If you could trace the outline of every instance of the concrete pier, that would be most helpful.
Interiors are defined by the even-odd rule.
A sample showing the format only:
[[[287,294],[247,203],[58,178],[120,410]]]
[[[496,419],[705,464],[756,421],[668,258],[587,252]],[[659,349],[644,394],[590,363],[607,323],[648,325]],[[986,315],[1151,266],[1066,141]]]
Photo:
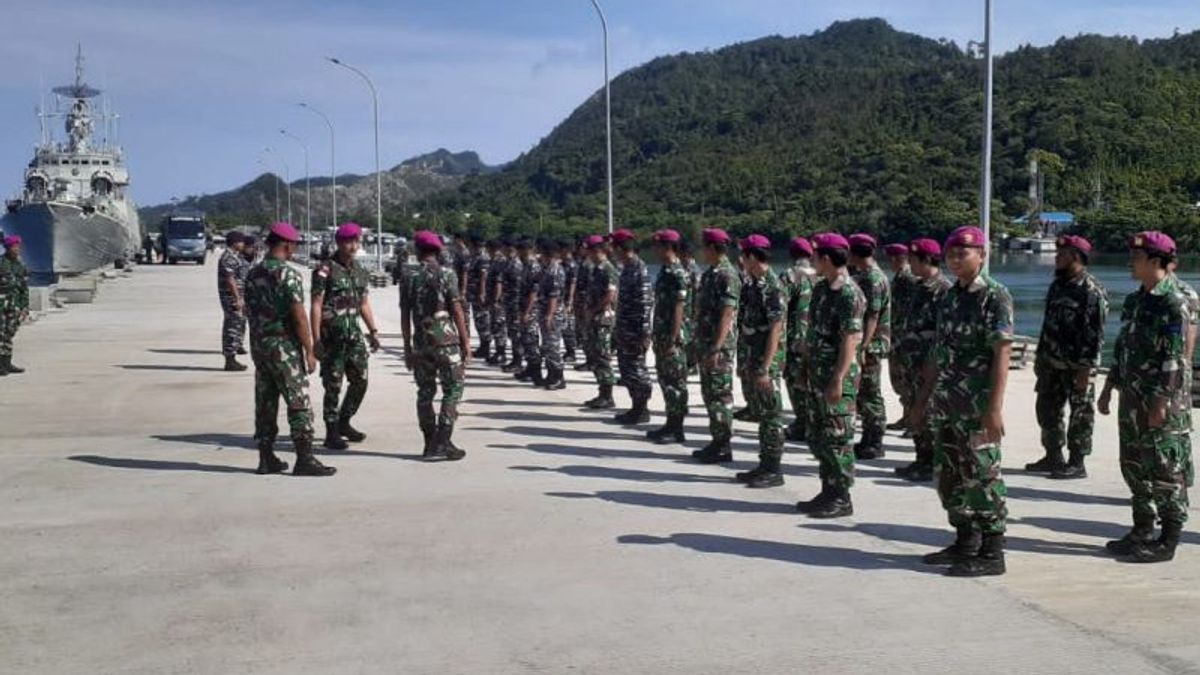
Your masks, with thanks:
[[[147,266],[107,284],[97,302],[47,316],[18,335],[16,360],[30,372],[0,380],[0,671],[14,673],[599,673],[1200,673],[1200,525],[1193,525],[1173,564],[1123,565],[1104,555],[1103,542],[1126,531],[1130,510],[1116,461],[1117,433],[1113,418],[1099,418],[1089,480],[1057,482],[1012,470],[1040,456],[1031,371],[1014,372],[1007,401],[1005,459],[1010,490],[1009,575],[982,580],[948,579],[918,559],[952,537],[932,487],[897,481],[891,469],[911,460],[911,443],[889,435],[887,459],[860,464],[854,517],[833,522],[808,521],[792,508],[818,491],[815,463],[803,445],[788,446],[786,486],[757,492],[733,484],[731,468],[693,465],[684,457],[707,439],[695,385],[688,448],[646,444],[642,432],[608,424],[606,415],[578,411],[577,404],[593,395],[591,377],[572,372],[567,391],[541,392],[477,364],[471,369],[457,440],[469,453],[464,463],[422,464],[412,382],[401,361],[395,288],[372,290],[387,349],[372,359],[370,392],[357,424],[370,436],[350,451],[323,455],[340,473],[329,479],[254,476],[252,373],[222,373],[213,268]],[[752,466],[757,449],[752,425],[738,423],[736,470]],[[320,406],[320,385],[314,378],[311,398]]]

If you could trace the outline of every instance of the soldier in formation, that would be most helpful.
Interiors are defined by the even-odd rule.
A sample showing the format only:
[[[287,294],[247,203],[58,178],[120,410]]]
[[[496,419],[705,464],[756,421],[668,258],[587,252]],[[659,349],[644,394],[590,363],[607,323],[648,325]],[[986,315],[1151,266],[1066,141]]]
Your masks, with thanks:
[[[653,301],[648,271],[637,251],[635,235],[630,230],[622,229],[613,233],[612,242],[620,261],[621,269],[618,284],[616,318],[614,330],[614,344],[617,354],[620,379],[628,391],[632,402],[630,410],[615,417],[616,422],[626,425],[636,425],[649,421],[648,403],[653,391],[646,362],[646,355],[651,342],[651,316]]]
[[[897,358],[897,346],[904,338],[908,330],[907,322],[912,306],[912,298],[917,286],[917,279],[911,268],[908,244],[892,243],[883,247],[893,274],[890,284],[891,300],[891,350],[888,356],[889,363],[888,367],[889,379],[893,390],[900,398],[902,411],[899,419],[885,428],[892,430],[903,430],[907,436],[912,434],[908,430],[908,413],[912,405],[909,381],[913,376],[910,369]]]
[[[666,412],[666,423],[659,429],[647,432],[647,438],[656,443],[685,443],[684,422],[688,412],[688,345],[691,341],[692,321],[692,290],[688,274],[680,260],[681,235],[675,230],[668,229],[655,233],[653,240],[658,250],[661,267],[655,282],[652,327],[652,338],[658,382],[662,391]]]
[[[579,244],[577,252],[578,263],[573,292],[572,308],[574,315],[576,341],[584,358],[573,367],[577,371],[592,371],[595,365],[595,359],[593,354],[591,305],[590,301],[591,287],[595,266],[587,244],[588,239],[584,238]]]
[[[223,313],[222,332],[222,353],[225,360],[224,371],[237,372],[246,370],[247,366],[237,361],[236,355],[245,353],[244,345],[246,325],[244,298],[245,278],[252,264],[244,258],[245,238],[240,231],[231,231],[226,236],[226,247],[217,264],[217,276],[218,296]]]
[[[505,286],[512,260],[512,250],[511,243],[506,237],[493,241],[495,252],[487,271],[485,302],[489,312],[490,322],[490,333],[495,349],[485,362],[489,365],[505,365],[508,348],[508,339],[507,316],[505,300],[506,294]]]
[[[480,236],[472,234],[468,239],[472,255],[469,262],[467,276],[467,297],[479,342],[479,346],[473,354],[474,359],[485,360],[490,359],[491,349],[491,317],[490,306],[487,301],[487,287],[492,258],[496,251],[495,243],[490,241],[485,244]]]
[[[728,257],[728,248],[733,241],[725,231],[713,228],[704,230],[702,234],[704,258],[708,268],[702,276],[696,313],[695,334],[692,347],[700,375],[702,397],[707,411],[711,440],[706,446],[692,453],[693,459],[706,464],[732,462],[731,444],[733,415],[733,373],[736,338],[734,330],[741,294],[741,276]]]
[[[523,328],[523,306],[527,299],[526,279],[528,251],[528,243],[522,241],[509,248],[510,255],[503,280],[503,299],[506,332],[511,348],[511,360],[501,369],[507,373],[517,373],[525,367],[525,344]]]
[[[616,306],[619,276],[616,268],[609,259],[608,243],[603,236],[594,235],[588,238],[587,243],[593,265],[592,278],[588,285],[590,339],[593,362],[593,370],[599,390],[597,396],[584,404],[586,408],[600,410],[615,408],[613,390],[616,380],[612,367],[613,333],[616,321]]]
[[[459,280],[453,270],[438,261],[444,247],[441,238],[430,231],[419,231],[413,236],[419,265],[401,290],[403,296],[401,320],[406,366],[413,372],[418,389],[417,402],[418,422],[424,438],[424,459],[459,461],[466,453],[452,442],[452,435],[457,417],[457,407],[463,393],[465,370],[470,358],[469,340]],[[435,413],[434,400],[439,385],[442,390],[441,410]]]
[[[788,394],[794,418],[785,433],[788,440],[802,442],[807,440],[814,404],[805,369],[807,357],[807,338],[813,292],[817,279],[816,271],[812,263],[814,251],[810,242],[802,237],[794,237],[789,244],[789,255],[793,262],[782,279],[787,306],[786,354],[784,372]]]
[[[369,299],[370,273],[354,261],[361,244],[362,228],[355,223],[345,223],[338,228],[335,234],[337,249],[333,256],[317,265],[312,274],[311,287],[311,321],[315,350],[320,360],[322,384],[324,389],[323,416],[326,433],[324,447],[336,450],[347,450],[347,441],[356,443],[365,440],[365,434],[353,427],[351,421],[361,405],[368,388],[368,359],[367,344],[373,352],[380,348],[375,319]],[[343,381],[349,382],[345,396],[339,403]],[[368,331],[364,339],[361,326],[364,322]]]
[[[1046,296],[1045,312],[1034,365],[1036,384],[1036,415],[1046,456],[1024,467],[1027,472],[1044,472],[1057,479],[1076,479],[1086,477],[1085,459],[1091,452],[1094,423],[1094,377],[1101,363],[1108,304],[1106,289],[1087,269],[1092,246],[1083,236],[1067,235],[1058,238],[1055,265],[1055,277]],[[1069,424],[1063,422],[1063,407],[1069,407]],[[1068,449],[1069,459],[1064,462],[1063,445]]]
[[[29,317],[28,271],[20,259],[22,240],[19,235],[9,235],[3,238],[4,254],[0,259],[0,376],[23,373],[24,369],[13,364],[13,348],[15,336],[22,323]]]
[[[258,474],[282,473],[289,467],[273,453],[278,429],[279,398],[284,399],[296,460],[292,474],[306,476],[329,476],[337,471],[320,463],[313,454],[313,416],[308,393],[308,375],[316,371],[317,361],[304,300],[303,283],[298,272],[288,265],[301,238],[293,226],[284,222],[271,226],[267,241],[268,252],[264,260],[249,271],[246,282],[245,303],[250,332],[251,357],[255,365],[255,437],[260,457]]]
[[[564,274],[565,289],[562,304],[562,321],[563,361],[575,362],[578,345],[578,338],[576,328],[576,318],[574,303],[579,271],[579,262],[576,256],[576,247],[560,242],[558,246],[559,257]]]
[[[882,392],[882,378],[883,362],[890,351],[891,333],[891,295],[888,280],[873,257],[878,243],[871,235],[859,233],[849,237],[851,275],[863,294],[866,302],[862,342],[860,346],[861,379],[858,392],[857,408],[862,420],[862,436],[854,451],[857,459],[868,460],[882,458],[885,453],[882,445],[886,422],[886,410]]]
[[[567,388],[564,373],[563,340],[564,319],[566,307],[566,273],[560,255],[559,244],[551,239],[540,243],[541,269],[537,291],[537,312],[535,320],[540,339],[541,359],[547,368],[544,379],[538,371],[534,373],[533,383],[549,390],[559,390]]]
[[[514,373],[514,379],[531,382],[535,386],[543,386],[541,337],[537,318],[540,310],[540,291],[543,268],[533,242],[525,239],[517,246],[522,259],[524,271],[519,312],[519,324],[525,363],[525,368]]]

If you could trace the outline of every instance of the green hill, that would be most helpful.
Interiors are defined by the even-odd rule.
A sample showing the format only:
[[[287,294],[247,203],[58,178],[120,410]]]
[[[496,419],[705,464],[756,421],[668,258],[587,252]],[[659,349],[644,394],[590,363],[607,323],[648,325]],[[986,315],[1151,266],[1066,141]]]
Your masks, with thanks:
[[[777,236],[826,228],[873,231],[887,239],[942,232],[976,218],[982,109],[982,63],[951,43],[896,31],[881,19],[841,22],[811,36],[765,38],[709,52],[662,57],[622,74],[613,81],[614,153],[618,223],[645,230],[671,226],[691,231],[715,223],[740,233],[762,230]],[[1048,177],[1046,209],[1076,211],[1084,229],[1111,248],[1133,227],[1166,229],[1190,247],[1200,243],[1200,32],[1163,40],[1078,36],[1044,48],[1024,47],[996,61],[995,215],[998,229],[1029,210],[1027,158],[1037,150],[1062,167]],[[485,229],[578,232],[600,229],[604,221],[603,98],[598,92],[536,146],[499,173],[468,178],[461,187],[432,198],[445,223],[468,213]]]

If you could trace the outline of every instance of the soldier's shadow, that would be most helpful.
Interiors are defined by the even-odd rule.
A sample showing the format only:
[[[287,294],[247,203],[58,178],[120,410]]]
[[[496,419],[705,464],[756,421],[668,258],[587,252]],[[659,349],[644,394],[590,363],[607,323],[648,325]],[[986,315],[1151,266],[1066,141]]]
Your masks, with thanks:
[[[617,490],[616,491],[576,492],[561,491],[547,492],[546,496],[564,499],[595,499],[621,505],[704,513],[732,513],[795,514],[795,508],[790,504],[775,502],[759,502],[707,497],[691,495],[674,495],[635,491]]]
[[[633,450],[565,445],[546,443],[532,443],[528,444],[491,444],[486,447],[497,449],[527,451],[542,454],[562,455],[571,457],[605,459],[669,459],[684,460],[683,455],[645,450]]]
[[[66,458],[70,460],[105,467],[127,469],[156,470],[220,473],[255,473],[254,468],[244,468],[220,465],[207,464],[195,462],[109,457],[94,455],[76,455]]]
[[[199,433],[197,434],[163,435],[153,435],[149,437],[158,441],[189,443],[212,446],[218,449],[234,449],[257,450],[256,444],[251,435],[220,433]],[[314,454],[328,457],[349,456],[375,457],[388,459],[417,460],[422,459],[420,453],[414,454],[402,451],[391,453],[354,449],[359,446],[352,445],[350,449],[342,451],[328,450],[315,443],[313,448]],[[277,452],[292,452],[292,442],[284,436],[277,440],[275,448]]]
[[[658,483],[673,482],[719,484],[728,484],[732,479],[726,476],[717,476],[650,471],[591,465],[567,465],[554,468],[538,466],[517,465],[508,467],[512,470],[533,473],[538,472],[555,473],[575,477]]]
[[[1107,522],[1055,517],[1040,517],[1029,516],[1016,519],[1010,519],[1010,521],[1058,532],[1093,537],[1106,540],[1119,539],[1127,533],[1130,527],[1129,523],[1119,522]],[[1186,532],[1182,533],[1181,542],[1196,545],[1200,544],[1200,533]]]
[[[800,528],[829,532],[859,532],[881,539],[901,543],[918,545],[932,549],[939,549],[950,543],[954,536],[951,530],[900,524],[872,523],[856,523],[852,525],[845,525],[829,523],[815,523],[813,524],[800,524]],[[1006,548],[1010,550],[1041,554],[1076,556],[1099,556],[1104,554],[1104,548],[1100,546],[1068,542],[1055,542],[1010,535],[1005,535]]]

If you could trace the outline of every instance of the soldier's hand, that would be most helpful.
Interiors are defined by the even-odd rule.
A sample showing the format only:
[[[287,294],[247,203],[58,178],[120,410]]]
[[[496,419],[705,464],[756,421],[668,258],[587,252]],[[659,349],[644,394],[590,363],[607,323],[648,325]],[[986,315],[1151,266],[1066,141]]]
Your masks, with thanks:
[[[1147,423],[1150,428],[1159,428],[1163,426],[1166,420],[1167,406],[1165,401],[1155,400],[1148,411]]]
[[[367,340],[372,352],[378,351],[381,347],[381,344],[376,333],[372,332],[367,335]]]
[[[989,443],[999,443],[1004,434],[1004,428],[1001,412],[988,410],[981,418],[981,425],[985,440]]]
[[[460,345],[460,349],[462,354],[462,363],[464,367],[470,364],[472,357],[472,353],[470,349],[470,342],[466,342]]]
[[[313,349],[313,353],[316,358],[319,359],[323,358],[324,350],[324,346],[322,341],[318,340],[314,342]]]
[[[773,386],[772,380],[768,373],[763,373],[756,378],[756,385],[760,392],[767,394],[771,393]]]
[[[315,372],[317,368],[317,359],[314,353],[310,353],[306,355],[306,359],[307,373],[311,374]]]
[[[1110,409],[1112,389],[1105,386],[1097,402],[1097,409],[1101,414],[1106,416],[1110,414]]]
[[[1077,393],[1086,393],[1091,377],[1090,369],[1082,369],[1077,371],[1074,382],[1074,387]]]
[[[824,393],[824,397],[827,404],[831,405],[835,405],[840,402],[843,396],[843,388],[841,380],[836,379],[829,384]]]

